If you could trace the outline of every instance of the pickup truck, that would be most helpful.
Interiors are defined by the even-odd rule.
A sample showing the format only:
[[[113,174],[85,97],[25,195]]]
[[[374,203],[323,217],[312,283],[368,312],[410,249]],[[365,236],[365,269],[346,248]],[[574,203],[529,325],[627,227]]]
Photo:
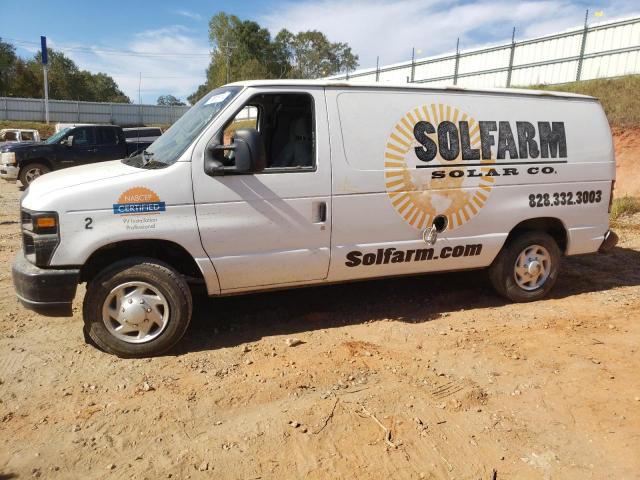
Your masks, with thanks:
[[[33,129],[0,129],[0,146],[8,143],[29,142],[40,142],[40,136],[38,131]]]
[[[128,141],[121,127],[109,125],[86,125],[61,130],[52,136],[44,142],[37,143],[7,144],[0,147],[0,177],[8,181],[14,181],[19,180],[25,187],[38,177],[52,171],[74,166],[125,158],[143,151],[153,142],[140,139],[132,139]]]
[[[137,139],[144,140],[152,139],[151,141],[155,140],[163,134],[162,130],[158,127],[131,127],[129,128],[123,128],[124,133],[127,140],[130,141]]]

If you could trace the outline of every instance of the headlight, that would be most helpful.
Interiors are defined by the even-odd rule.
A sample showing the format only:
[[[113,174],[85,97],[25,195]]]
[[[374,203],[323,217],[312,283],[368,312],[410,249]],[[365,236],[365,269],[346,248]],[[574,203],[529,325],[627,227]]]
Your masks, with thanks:
[[[21,219],[23,239],[23,247],[26,258],[36,265],[42,267],[47,266],[60,240],[59,235],[58,216],[56,212],[41,212],[29,211],[24,208],[21,212]]]
[[[4,152],[0,154],[0,162],[3,164],[8,165],[12,165],[16,163],[16,159],[15,154],[14,152]]]

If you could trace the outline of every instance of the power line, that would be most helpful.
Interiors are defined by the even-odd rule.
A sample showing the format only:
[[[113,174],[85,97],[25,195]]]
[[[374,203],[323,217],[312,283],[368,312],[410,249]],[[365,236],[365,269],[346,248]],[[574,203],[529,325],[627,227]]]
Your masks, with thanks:
[[[142,78],[145,79],[180,79],[195,78],[196,75],[169,76],[155,75],[143,75]],[[129,78],[139,78],[139,75],[123,74],[115,73],[113,74],[108,74],[112,77]],[[0,63],[0,68],[10,67],[15,65],[5,63]],[[99,73],[104,73],[102,72],[96,72]]]
[[[95,47],[64,46],[64,44],[57,44],[53,46],[53,49],[61,51],[67,51],[96,54],[126,56],[158,58],[167,57],[209,57],[210,53],[176,52],[158,53],[160,52],[148,52],[132,50],[120,50],[101,47]],[[21,46],[40,46],[38,42],[3,37],[8,41]]]

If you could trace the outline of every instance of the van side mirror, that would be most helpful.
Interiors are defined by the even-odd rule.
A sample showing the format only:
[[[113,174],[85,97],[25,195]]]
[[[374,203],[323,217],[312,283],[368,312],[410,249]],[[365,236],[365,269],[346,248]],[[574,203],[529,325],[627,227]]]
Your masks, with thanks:
[[[260,133],[256,129],[249,128],[245,129],[239,129],[234,132],[231,145],[214,145],[209,148],[209,155],[205,162],[205,173],[212,176],[230,174],[248,174],[260,172],[266,168],[266,156],[264,142]],[[216,153],[230,149],[234,152],[235,166],[224,166],[220,160],[215,159]]]

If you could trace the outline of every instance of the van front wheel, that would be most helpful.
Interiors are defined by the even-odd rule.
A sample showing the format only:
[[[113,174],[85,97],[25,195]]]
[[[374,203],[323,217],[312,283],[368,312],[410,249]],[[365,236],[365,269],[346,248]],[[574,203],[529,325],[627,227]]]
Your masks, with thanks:
[[[85,325],[85,332],[96,345],[105,351],[124,358],[144,357],[162,354],[174,346],[183,336],[190,322],[192,310],[192,298],[187,284],[180,274],[169,266],[151,259],[138,258],[119,262],[103,270],[88,284],[83,307],[83,314]]]
[[[529,302],[538,300],[546,296],[556,282],[559,271],[561,255],[560,249],[554,239],[546,233],[531,231],[520,235],[505,245],[489,269],[489,276],[494,288],[498,293],[514,302]]]

